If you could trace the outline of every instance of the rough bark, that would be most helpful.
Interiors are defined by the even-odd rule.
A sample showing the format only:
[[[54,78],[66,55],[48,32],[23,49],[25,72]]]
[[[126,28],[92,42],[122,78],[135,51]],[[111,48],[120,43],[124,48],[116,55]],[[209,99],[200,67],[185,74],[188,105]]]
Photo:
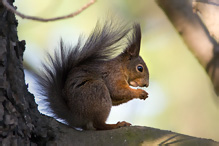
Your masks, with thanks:
[[[102,145],[133,145],[162,144],[189,145],[219,145],[219,143],[212,140],[197,138],[162,130],[145,127],[130,127],[106,131],[77,131],[68,126],[58,122],[54,119],[40,114],[37,108],[37,106],[34,100],[34,96],[28,92],[28,85],[25,84],[23,66],[22,62],[23,58],[23,54],[26,42],[18,40],[16,28],[18,24],[13,14],[5,9],[0,0],[0,75],[0,145],[5,146],[11,145],[15,146],[32,145]]]
[[[219,47],[218,40],[219,36],[217,24],[219,23],[218,14],[219,16],[219,10],[218,12],[219,6],[217,5],[212,5],[212,0],[196,0],[196,2],[192,3],[192,0],[157,0],[158,5],[161,7],[173,25],[182,37],[185,43],[191,51],[196,57],[200,63],[206,70],[211,79],[215,89],[216,93],[219,94]],[[199,12],[199,16],[195,13]]]
[[[17,32],[17,22],[14,15],[5,9],[0,0],[0,63],[0,141],[2,145],[23,145],[31,143],[32,133],[36,128],[36,119],[40,114],[37,109],[37,106],[32,95],[28,92],[27,87],[24,80],[24,75],[22,62],[23,58],[23,53],[25,46],[25,41],[18,41]]]

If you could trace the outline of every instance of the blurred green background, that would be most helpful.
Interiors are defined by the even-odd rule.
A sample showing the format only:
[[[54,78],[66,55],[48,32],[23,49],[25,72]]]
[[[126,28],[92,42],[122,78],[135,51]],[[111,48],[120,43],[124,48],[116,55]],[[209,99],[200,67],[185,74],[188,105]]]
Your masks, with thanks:
[[[204,70],[188,49],[174,28],[160,8],[156,4],[153,0],[98,0],[96,3],[76,17],[64,20],[46,23],[23,19],[17,17],[19,22],[18,29],[19,40],[26,40],[26,50],[24,56],[24,60],[26,67],[40,70],[40,62],[45,58],[45,50],[51,51],[58,47],[60,38],[62,38],[66,43],[75,44],[80,33],[87,36],[95,26],[97,20],[100,19],[104,20],[106,16],[112,13],[128,19],[136,18],[141,22],[143,36],[140,53],[148,66],[150,74],[150,87],[146,89],[149,93],[149,97],[146,101],[140,100],[134,100],[122,105],[113,108],[107,122],[112,123],[125,120],[135,125],[147,126],[176,132],[204,138],[210,138],[219,141],[219,99],[214,92],[210,81]],[[35,1],[31,0],[16,0],[15,4],[20,12],[30,15],[47,18],[65,15],[70,13],[78,9],[89,1],[87,0],[39,0]],[[30,90],[36,97],[37,95],[35,88],[36,84],[33,77],[26,70],[26,81],[29,85]],[[40,103],[39,108],[43,108]]]

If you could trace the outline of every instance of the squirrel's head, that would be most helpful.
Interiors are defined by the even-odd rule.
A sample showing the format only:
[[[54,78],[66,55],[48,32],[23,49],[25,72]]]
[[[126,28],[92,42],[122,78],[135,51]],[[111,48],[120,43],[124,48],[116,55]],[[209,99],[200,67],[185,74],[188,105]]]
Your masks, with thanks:
[[[148,87],[149,85],[149,74],[148,69],[143,59],[139,56],[141,39],[141,31],[140,26],[139,24],[135,24],[133,34],[131,39],[129,39],[129,44],[126,49],[122,54],[124,60],[122,61],[126,62],[124,66],[124,69],[126,73],[128,80],[129,85],[136,87],[138,86],[143,87]]]

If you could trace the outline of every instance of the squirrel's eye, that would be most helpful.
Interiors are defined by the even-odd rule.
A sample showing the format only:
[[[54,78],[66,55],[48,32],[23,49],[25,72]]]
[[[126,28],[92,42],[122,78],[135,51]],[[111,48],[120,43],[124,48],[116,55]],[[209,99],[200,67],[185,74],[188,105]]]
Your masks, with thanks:
[[[142,72],[143,72],[143,66],[142,65],[138,65],[137,67],[137,71]]]

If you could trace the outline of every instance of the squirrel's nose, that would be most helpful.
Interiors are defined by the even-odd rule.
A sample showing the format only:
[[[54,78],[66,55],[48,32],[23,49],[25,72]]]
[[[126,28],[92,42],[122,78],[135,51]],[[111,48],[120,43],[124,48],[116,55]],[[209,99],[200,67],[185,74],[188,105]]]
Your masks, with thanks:
[[[149,81],[147,80],[143,86],[146,87],[150,86],[149,85]]]
[[[149,86],[149,84],[145,84],[142,86],[147,87]]]

